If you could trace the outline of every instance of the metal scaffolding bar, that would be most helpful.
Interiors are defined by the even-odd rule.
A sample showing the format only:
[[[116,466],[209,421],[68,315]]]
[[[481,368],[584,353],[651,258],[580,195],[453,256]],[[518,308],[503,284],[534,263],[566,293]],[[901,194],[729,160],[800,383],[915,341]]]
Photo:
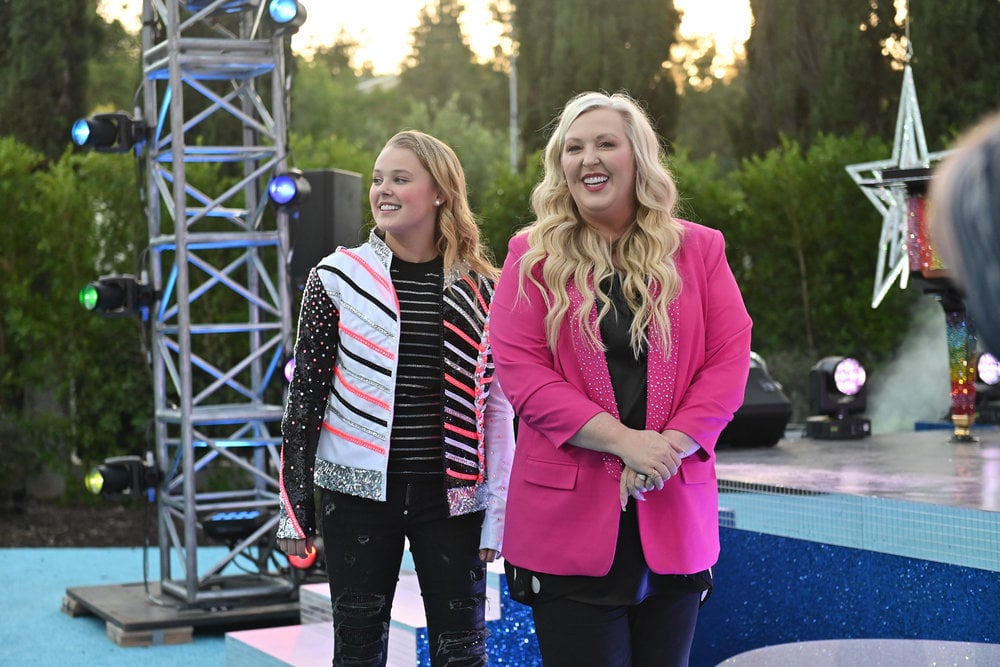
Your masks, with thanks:
[[[157,505],[162,590],[194,606],[230,605],[242,600],[294,596],[295,584],[273,557],[272,533],[277,520],[280,425],[285,390],[281,370],[292,349],[292,309],[287,267],[289,253],[286,215],[269,213],[264,192],[271,175],[287,167],[287,80],[285,70],[286,39],[265,20],[266,1],[217,0],[213,1],[143,0],[142,26],[143,115],[152,131],[143,156],[150,282],[162,296],[151,319],[157,465],[163,474]],[[220,511],[255,514],[258,522],[242,534],[229,537],[226,557],[212,564],[199,563],[199,547],[212,541],[205,524]]]

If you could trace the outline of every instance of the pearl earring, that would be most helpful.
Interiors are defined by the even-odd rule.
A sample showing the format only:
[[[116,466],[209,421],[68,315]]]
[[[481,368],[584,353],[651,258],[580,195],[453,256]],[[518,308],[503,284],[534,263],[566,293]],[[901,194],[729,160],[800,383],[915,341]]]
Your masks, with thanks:
[[[442,200],[438,199],[434,202],[435,207],[436,206],[441,206],[442,202],[443,204]]]

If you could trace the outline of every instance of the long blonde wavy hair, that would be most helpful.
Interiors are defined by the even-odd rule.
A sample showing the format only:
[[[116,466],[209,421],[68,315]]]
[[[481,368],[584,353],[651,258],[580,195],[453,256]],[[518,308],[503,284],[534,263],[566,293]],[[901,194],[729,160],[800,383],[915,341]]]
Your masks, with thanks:
[[[409,150],[415,154],[421,164],[430,174],[436,187],[442,192],[444,202],[438,207],[435,234],[436,248],[442,257],[445,271],[460,268],[463,263],[479,274],[495,280],[499,273],[482,241],[477,221],[468,203],[466,178],[459,159],[451,147],[431,135],[415,130],[403,130],[386,141],[385,148],[393,146]]]
[[[560,114],[544,152],[543,177],[532,192],[531,203],[537,219],[526,228],[529,248],[521,260],[519,279],[522,296],[526,279],[535,284],[544,296],[548,310],[545,320],[546,335],[550,348],[555,350],[559,328],[571,309],[567,288],[571,280],[583,296],[582,306],[575,315],[576,325],[592,345],[602,347],[596,330],[590,327],[587,318],[599,300],[598,322],[611,311],[610,301],[601,283],[619,272],[625,298],[635,316],[630,329],[631,347],[637,355],[648,341],[646,332],[654,331],[665,351],[670,345],[669,303],[681,292],[681,280],[673,258],[680,247],[683,229],[673,215],[678,191],[665,162],[665,153],[645,111],[626,93],[585,92],[571,99]],[[572,198],[561,163],[566,134],[578,116],[595,109],[611,109],[621,114],[633,152],[636,175],[636,218],[623,235],[612,243],[583,221]],[[541,265],[541,283],[531,271]]]

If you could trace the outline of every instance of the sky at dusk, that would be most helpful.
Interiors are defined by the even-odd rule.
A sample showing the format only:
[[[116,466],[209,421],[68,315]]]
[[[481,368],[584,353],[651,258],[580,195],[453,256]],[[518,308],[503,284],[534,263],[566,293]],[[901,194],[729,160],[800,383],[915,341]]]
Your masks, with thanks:
[[[339,0],[300,0],[307,11],[307,20],[292,39],[292,48],[298,52],[306,53],[318,46],[334,42],[342,27],[359,44],[357,65],[371,61],[377,74],[394,73],[410,51],[410,32],[417,24],[422,3],[412,0],[382,0],[378,3],[346,2]],[[681,30],[682,37],[714,36],[719,52],[730,61],[732,52],[742,52],[742,45],[749,35],[751,19],[749,0],[675,0],[675,7],[684,14]],[[464,0],[463,27],[471,48],[483,59],[490,57],[499,41],[501,27],[493,21],[489,11],[490,0]],[[118,18],[130,30],[139,30],[142,0],[100,0],[100,10],[104,16]]]

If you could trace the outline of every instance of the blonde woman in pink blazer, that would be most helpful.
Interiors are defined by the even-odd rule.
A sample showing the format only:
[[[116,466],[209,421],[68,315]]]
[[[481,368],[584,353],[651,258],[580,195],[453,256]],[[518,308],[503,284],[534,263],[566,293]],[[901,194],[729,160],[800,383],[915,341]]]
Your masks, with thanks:
[[[490,321],[497,374],[520,420],[506,511],[503,554],[512,596],[531,605],[544,666],[686,666],[699,610],[711,589],[711,569],[719,554],[718,505],[714,450],[718,436],[742,402],[750,359],[751,321],[725,255],[722,233],[672,216],[678,194],[656,134],[641,107],[627,95],[586,92],[567,102],[544,153],[544,176],[531,195],[536,221],[513,238],[493,302]]]

